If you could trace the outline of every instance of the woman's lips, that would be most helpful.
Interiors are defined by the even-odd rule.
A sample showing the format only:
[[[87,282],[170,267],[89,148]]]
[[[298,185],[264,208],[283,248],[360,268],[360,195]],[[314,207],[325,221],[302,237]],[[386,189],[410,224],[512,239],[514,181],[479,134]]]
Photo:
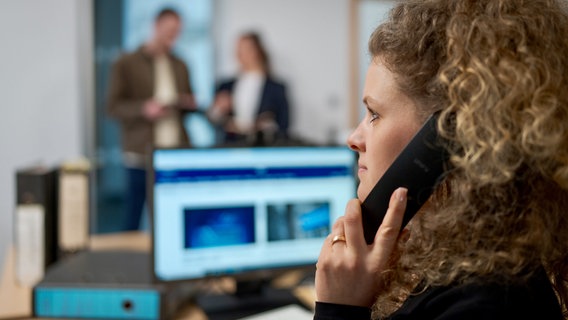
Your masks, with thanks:
[[[358,174],[359,174],[363,173],[367,171],[367,167],[364,165],[360,163],[359,165],[358,163]]]

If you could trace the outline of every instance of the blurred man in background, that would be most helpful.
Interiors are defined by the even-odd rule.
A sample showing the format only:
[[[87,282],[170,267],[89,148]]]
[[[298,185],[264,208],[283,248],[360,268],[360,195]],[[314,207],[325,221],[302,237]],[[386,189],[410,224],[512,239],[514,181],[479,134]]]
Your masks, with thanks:
[[[152,35],[141,47],[134,52],[121,56],[113,66],[110,84],[108,107],[109,115],[119,121],[121,127],[123,155],[124,162],[128,173],[128,190],[126,195],[127,213],[124,229],[129,231],[139,229],[141,215],[144,207],[146,191],[146,164],[148,152],[154,147],[172,147],[189,146],[189,139],[183,125],[184,114],[196,108],[191,88],[188,69],[184,62],[172,54],[172,49],[179,35],[182,25],[181,16],[173,9],[163,9],[156,16]]]

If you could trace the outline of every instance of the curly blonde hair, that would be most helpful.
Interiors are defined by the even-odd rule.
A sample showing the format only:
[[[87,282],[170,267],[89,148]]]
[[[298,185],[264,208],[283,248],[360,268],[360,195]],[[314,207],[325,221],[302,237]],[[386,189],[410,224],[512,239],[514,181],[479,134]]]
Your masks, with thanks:
[[[375,30],[369,42],[370,55],[380,58],[394,74],[400,89],[415,101],[423,118],[437,110],[442,111],[438,126],[443,135],[450,141],[451,163],[453,167],[446,180],[412,224],[411,237],[398,264],[391,270],[390,289],[378,299],[375,316],[386,315],[394,310],[419,281],[430,286],[482,281],[505,284],[522,283],[544,267],[551,280],[564,311],[568,300],[568,18],[564,4],[554,0],[411,0],[400,3],[391,11],[389,19]]]

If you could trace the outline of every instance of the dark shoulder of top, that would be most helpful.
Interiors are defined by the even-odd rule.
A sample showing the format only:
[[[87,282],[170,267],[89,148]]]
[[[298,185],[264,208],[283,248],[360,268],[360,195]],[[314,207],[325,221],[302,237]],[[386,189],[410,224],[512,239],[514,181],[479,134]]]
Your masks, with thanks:
[[[130,52],[124,52],[119,55],[115,62],[116,65],[138,66],[143,63],[151,63],[151,58],[143,51],[143,47],[139,47],[137,50]]]
[[[215,92],[217,93],[221,91],[227,91],[232,92],[234,85],[236,81],[236,78],[231,78],[227,79],[224,79],[220,81],[217,83]]]
[[[341,320],[345,319],[356,320],[369,320],[371,316],[371,311],[369,308],[356,306],[344,305],[329,303],[320,302],[316,302],[316,306],[315,311],[314,320]]]
[[[119,56],[118,61],[122,63],[152,63],[153,57],[144,51],[144,47],[141,46],[134,51],[123,53]],[[181,65],[185,66],[185,62],[175,54],[171,52],[167,54],[168,58],[171,62],[175,64],[175,67],[179,67]]]
[[[286,87],[286,83],[283,81],[278,79],[273,76],[269,75],[266,79],[266,83],[267,85],[281,88],[285,88]]]
[[[563,320],[561,309],[551,284],[544,271],[532,277],[528,282],[521,284],[507,285],[492,283],[471,282],[464,285],[441,287],[431,287],[419,293],[410,296],[400,309],[391,315],[388,319],[393,320],[415,319],[426,320],[446,320],[453,319],[466,320],[481,319],[488,320],[507,319],[524,320],[534,319]]]

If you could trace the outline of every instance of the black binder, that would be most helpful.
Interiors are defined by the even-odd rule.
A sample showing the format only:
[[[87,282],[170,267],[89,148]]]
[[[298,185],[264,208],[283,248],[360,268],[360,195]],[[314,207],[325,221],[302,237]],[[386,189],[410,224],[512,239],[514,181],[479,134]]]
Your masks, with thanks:
[[[16,275],[20,283],[29,285],[41,280],[47,267],[57,260],[58,255],[57,244],[57,171],[53,169],[41,167],[31,167],[18,170],[16,174],[16,203],[14,224],[16,252]]]

